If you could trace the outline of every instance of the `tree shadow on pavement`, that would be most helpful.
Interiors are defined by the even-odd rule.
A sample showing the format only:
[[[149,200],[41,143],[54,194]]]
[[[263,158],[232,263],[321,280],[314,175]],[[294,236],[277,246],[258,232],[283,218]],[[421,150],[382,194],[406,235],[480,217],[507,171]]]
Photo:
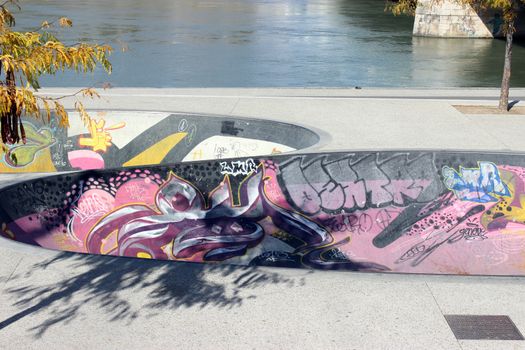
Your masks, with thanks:
[[[38,339],[51,327],[69,323],[94,305],[107,315],[109,321],[133,322],[143,312],[147,312],[148,316],[153,316],[158,313],[183,307],[206,307],[229,308],[241,306],[244,300],[256,298],[252,290],[274,284],[289,288],[304,285],[304,279],[300,276],[310,272],[303,271],[293,276],[288,276],[262,268],[213,264],[209,265],[201,264],[76,254],[63,252],[51,259],[35,264],[29,268],[27,273],[12,277],[5,292],[15,300],[13,306],[20,311],[5,319],[0,321],[0,331],[21,319],[41,313],[45,315],[46,320],[30,329]]]

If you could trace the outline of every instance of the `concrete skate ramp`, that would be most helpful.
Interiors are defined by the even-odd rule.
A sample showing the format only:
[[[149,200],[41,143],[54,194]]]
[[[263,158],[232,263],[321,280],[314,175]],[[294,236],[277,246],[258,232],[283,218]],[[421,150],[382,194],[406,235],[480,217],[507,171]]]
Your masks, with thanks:
[[[313,146],[319,142],[319,137],[315,132],[299,126],[275,121],[217,116],[123,111],[93,113],[93,121],[88,125],[83,125],[79,117],[72,113],[70,117],[71,127],[67,129],[58,127],[54,119],[49,125],[29,119],[25,123],[27,144],[12,146],[0,161],[0,173],[27,172],[49,172],[97,169],[170,163],[186,161],[275,154],[293,151]]]
[[[350,152],[264,156],[85,171],[52,176],[24,182],[1,190],[0,223],[3,237],[42,247],[84,253],[197,262],[221,262],[234,264],[381,272],[498,275],[525,275],[525,156],[520,154],[450,152],[390,151],[386,152]]]

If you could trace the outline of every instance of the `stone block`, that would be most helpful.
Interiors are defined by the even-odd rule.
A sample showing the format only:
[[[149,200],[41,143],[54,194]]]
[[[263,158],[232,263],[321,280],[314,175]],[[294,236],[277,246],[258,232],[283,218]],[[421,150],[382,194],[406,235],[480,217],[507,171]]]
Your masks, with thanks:
[[[454,0],[445,0],[437,3],[433,0],[421,0],[418,4],[416,11],[413,33],[416,36],[471,38],[492,38],[491,30],[487,26],[481,16],[469,5],[463,5]]]

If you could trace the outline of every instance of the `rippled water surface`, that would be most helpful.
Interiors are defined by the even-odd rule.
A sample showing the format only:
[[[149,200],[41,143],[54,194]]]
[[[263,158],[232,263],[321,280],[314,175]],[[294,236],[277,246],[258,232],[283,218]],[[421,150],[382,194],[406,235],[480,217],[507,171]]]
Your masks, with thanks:
[[[44,86],[82,86],[100,82],[111,82],[113,86],[144,87],[326,87],[365,86],[382,87],[496,86],[500,83],[505,42],[499,40],[415,38],[411,35],[413,19],[406,17],[395,17],[385,12],[383,0],[178,0],[22,0],[23,9],[17,16],[19,29],[36,27],[43,21],[66,15],[74,21],[74,27],[60,32],[61,38],[70,43],[86,40],[109,43],[116,47],[126,45],[130,49],[124,53],[118,50],[112,55],[113,73],[109,78],[102,71],[82,77],[63,73],[56,79],[43,78]],[[525,45],[515,45],[512,86],[525,86]]]

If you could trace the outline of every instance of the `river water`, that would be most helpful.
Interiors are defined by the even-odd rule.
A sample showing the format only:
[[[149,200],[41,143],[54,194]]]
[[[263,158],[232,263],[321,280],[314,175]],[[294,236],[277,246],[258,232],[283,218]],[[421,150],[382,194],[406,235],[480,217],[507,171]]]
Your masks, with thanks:
[[[37,27],[44,20],[52,20],[60,16],[67,16],[73,20],[75,27],[59,31],[60,38],[69,43],[88,40],[112,44],[117,49],[111,59],[114,69],[110,77],[100,71],[83,76],[60,73],[58,77],[42,79],[43,86],[83,86],[106,81],[117,87],[304,87],[491,87],[500,84],[505,42],[499,40],[418,38],[411,35],[413,19],[405,16],[396,17],[384,12],[384,0],[108,0],[22,0],[22,10],[17,16],[18,30]],[[515,45],[512,82],[512,86],[525,86],[525,45]],[[126,46],[128,50],[124,52],[117,48]]]

